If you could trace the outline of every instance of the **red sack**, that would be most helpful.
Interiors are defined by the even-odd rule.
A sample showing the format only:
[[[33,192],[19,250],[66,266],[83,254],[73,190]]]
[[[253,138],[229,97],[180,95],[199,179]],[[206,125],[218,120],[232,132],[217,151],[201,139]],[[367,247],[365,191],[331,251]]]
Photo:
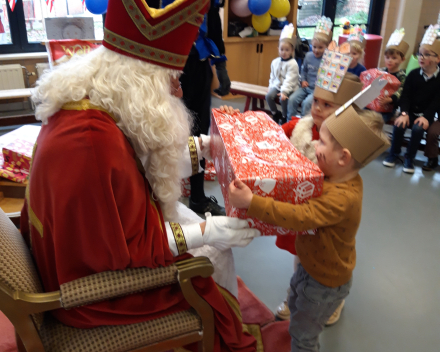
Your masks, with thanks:
[[[382,78],[387,80],[388,82],[385,87],[381,90],[379,97],[366,106],[369,109],[378,112],[393,112],[393,104],[389,104],[382,106],[379,102],[378,98],[381,97],[390,97],[401,87],[401,82],[394,76],[388,73],[381,71],[378,69],[369,69],[369,70],[362,72],[360,76],[361,81],[363,84],[364,88],[370,85],[373,80],[382,75]]]
[[[239,210],[230,205],[228,199],[228,187],[231,181],[237,178],[244,182],[257,195],[270,197],[280,201],[299,204],[312,197],[319,197],[322,191],[324,175],[316,165],[300,153],[291,143],[280,126],[276,123],[264,112],[248,111],[242,114],[229,115],[213,108],[211,120],[211,151],[225,203],[226,212],[228,216],[247,219],[246,210]],[[295,232],[280,227],[267,224],[253,218],[248,220],[252,227],[259,229],[263,235],[280,235],[295,234]]]

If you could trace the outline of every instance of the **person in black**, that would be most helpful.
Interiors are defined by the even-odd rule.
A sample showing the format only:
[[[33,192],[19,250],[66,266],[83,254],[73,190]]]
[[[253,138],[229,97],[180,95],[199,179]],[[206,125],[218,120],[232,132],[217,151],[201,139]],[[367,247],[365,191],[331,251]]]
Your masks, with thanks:
[[[194,44],[191,50],[182,74],[180,78],[183,92],[183,100],[185,105],[194,116],[194,124],[192,134],[195,136],[202,134],[208,135],[210,123],[211,107],[211,84],[213,75],[208,59],[200,60],[199,53]],[[204,190],[204,172],[202,172],[190,177],[191,193],[189,200],[189,208],[198,213],[211,212],[212,215],[225,215],[225,209],[219,205],[214,196],[206,197]],[[216,45],[220,38],[223,47],[218,48],[220,52],[224,51],[224,46],[222,36],[221,22],[214,19],[219,16],[218,11],[213,5],[215,0],[211,0],[211,6],[207,16],[208,31],[207,35]],[[200,166],[204,167],[204,161],[203,159]]]
[[[396,120],[394,125],[392,143],[389,156],[383,161],[384,166],[391,167],[395,167],[395,162],[400,153],[404,135],[407,127],[412,128],[411,136],[405,156],[403,171],[410,174],[414,173],[413,159],[415,158],[420,142],[425,132],[434,121],[435,114],[440,112],[440,70],[438,66],[440,62],[439,54],[429,48],[432,47],[421,44],[418,55],[420,68],[414,70],[410,72],[406,79],[400,99],[399,103],[401,111],[401,115]]]

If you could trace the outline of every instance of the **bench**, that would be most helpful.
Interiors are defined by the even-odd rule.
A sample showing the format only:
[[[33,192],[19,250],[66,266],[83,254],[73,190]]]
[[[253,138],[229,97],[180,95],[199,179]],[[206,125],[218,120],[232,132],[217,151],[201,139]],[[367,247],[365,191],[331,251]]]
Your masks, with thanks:
[[[242,82],[232,81],[231,84],[230,93],[234,95],[242,95],[246,97],[245,107],[243,111],[244,112],[248,111],[252,102],[251,111],[263,111],[270,114],[270,111],[264,108],[265,104],[265,98],[268,91],[268,87],[244,83]],[[258,108],[258,101],[260,106]]]

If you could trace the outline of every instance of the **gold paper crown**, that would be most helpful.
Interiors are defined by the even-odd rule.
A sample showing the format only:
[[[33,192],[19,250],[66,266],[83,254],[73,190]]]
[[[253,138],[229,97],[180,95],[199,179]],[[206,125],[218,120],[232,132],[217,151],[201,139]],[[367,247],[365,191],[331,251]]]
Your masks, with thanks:
[[[284,26],[280,36],[280,42],[285,42],[290,43],[294,48],[296,44],[296,37],[293,24],[290,23],[290,24]]]
[[[330,18],[323,16],[318,20],[318,21],[315,29],[313,39],[315,39],[326,42],[326,43],[330,43],[332,39],[332,28],[333,24]]]
[[[364,50],[366,45],[366,41],[362,30],[357,24],[352,30],[348,38],[348,43],[349,41],[350,45],[355,45],[359,46],[362,50]]]
[[[425,34],[423,38],[421,44],[421,48],[422,46],[424,47],[428,50],[430,50],[434,52],[439,56],[440,56],[440,24],[435,24],[437,25],[430,25]]]
[[[405,56],[409,48],[409,44],[406,42],[402,40],[405,34],[404,28],[399,29],[396,29],[390,37],[390,38],[386,46],[386,50],[391,49],[392,49],[396,50],[400,52]]]
[[[362,120],[352,106],[350,106],[337,116],[336,113],[331,115],[325,122],[326,125],[332,135],[342,147],[348,149],[355,160],[363,166],[366,165],[389,148],[390,142],[386,139],[382,138],[372,131]]]

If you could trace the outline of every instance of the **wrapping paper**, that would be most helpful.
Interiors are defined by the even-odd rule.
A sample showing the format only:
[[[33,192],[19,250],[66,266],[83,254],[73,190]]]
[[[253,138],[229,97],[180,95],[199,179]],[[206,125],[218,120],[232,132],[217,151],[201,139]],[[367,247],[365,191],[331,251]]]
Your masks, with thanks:
[[[228,195],[228,185],[236,178],[242,180],[256,195],[271,197],[276,200],[296,204],[300,204],[312,197],[321,196],[324,176],[318,167],[299,152],[291,143],[280,126],[273,121],[268,115],[262,112],[250,111],[240,114],[229,115],[213,108],[211,120],[211,151],[225,203],[226,212],[228,216],[247,219],[252,227],[259,229],[263,235],[284,235],[303,234],[307,232],[294,232],[281,227],[266,224],[254,218],[248,219],[244,210],[236,209],[229,204]]]
[[[378,98],[383,97],[389,97],[393,95],[401,86],[401,82],[394,76],[388,73],[381,71],[377,69],[371,69],[361,73],[360,78],[364,86],[364,88],[371,84],[374,79],[382,75],[382,78],[387,80],[388,82],[385,87],[381,91],[379,97],[374,100],[369,104],[366,107],[371,110],[378,112],[393,112],[393,104],[388,104],[384,106],[380,105]]]
[[[215,170],[213,161],[205,160],[205,171],[204,180],[207,181],[214,181],[216,178],[216,172]],[[181,186],[182,196],[185,197],[189,197],[191,194],[191,189],[190,180],[191,179],[187,178],[181,181]]]
[[[2,155],[0,160],[1,164],[0,172],[0,176],[9,180],[20,183],[24,183],[28,179],[33,147],[34,144],[25,140],[17,139],[6,146],[2,148]]]

